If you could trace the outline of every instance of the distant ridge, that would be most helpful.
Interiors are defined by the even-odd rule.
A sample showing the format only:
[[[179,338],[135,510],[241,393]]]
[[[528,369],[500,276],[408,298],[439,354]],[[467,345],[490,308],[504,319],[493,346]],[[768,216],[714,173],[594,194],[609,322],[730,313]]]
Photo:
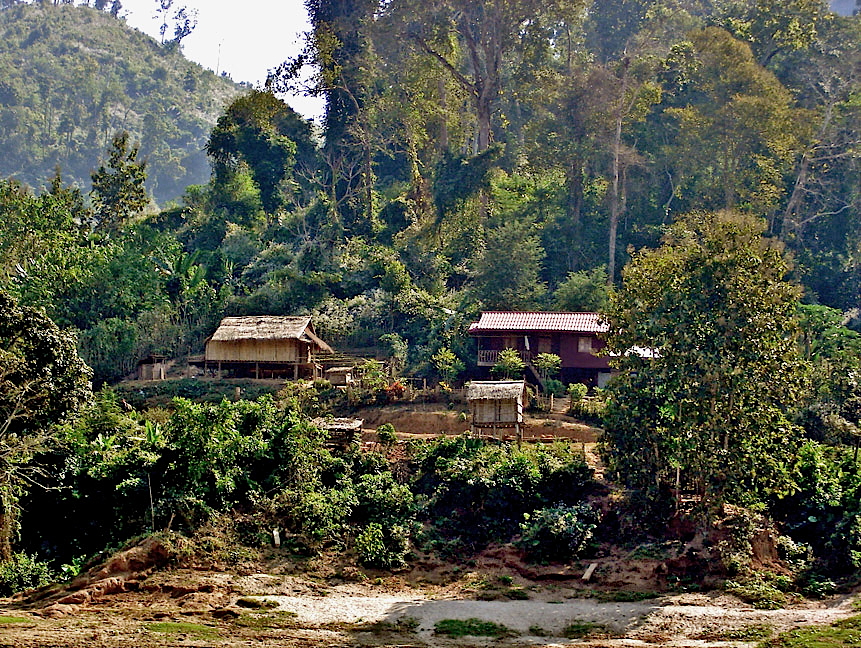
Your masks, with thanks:
[[[159,203],[180,197],[187,186],[208,181],[210,170],[203,149],[210,131],[225,105],[244,90],[241,86],[186,59],[176,46],[165,46],[104,11],[74,5],[17,4],[3,10],[0,25],[0,137],[0,178],[12,177],[40,190],[59,164],[64,180],[89,190],[91,172],[104,159],[114,133],[126,129],[141,144],[141,155],[148,160],[149,189]]]

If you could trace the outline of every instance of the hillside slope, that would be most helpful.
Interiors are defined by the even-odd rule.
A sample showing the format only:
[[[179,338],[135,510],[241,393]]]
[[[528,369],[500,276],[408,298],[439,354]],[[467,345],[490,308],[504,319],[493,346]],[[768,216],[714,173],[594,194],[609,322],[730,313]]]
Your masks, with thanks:
[[[73,5],[19,5],[6,8],[0,15],[0,104],[0,177],[13,177],[33,187],[42,187],[59,164],[64,179],[89,189],[91,172],[103,158],[115,132],[128,130],[149,162],[149,189],[159,203],[180,196],[186,186],[207,181],[210,170],[202,148],[224,105],[243,90],[240,86],[184,58],[177,47],[166,47],[104,11]]]

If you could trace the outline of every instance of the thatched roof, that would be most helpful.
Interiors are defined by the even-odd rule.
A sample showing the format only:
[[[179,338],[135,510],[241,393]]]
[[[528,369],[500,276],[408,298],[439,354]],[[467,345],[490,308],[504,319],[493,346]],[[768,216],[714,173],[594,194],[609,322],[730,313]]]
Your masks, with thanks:
[[[209,340],[224,342],[230,342],[244,340],[266,340],[271,341],[296,339],[315,344],[323,351],[332,352],[331,347],[315,335],[311,322],[311,316],[247,316],[243,317],[225,317]]]
[[[323,430],[332,431],[361,431],[364,421],[363,419],[343,418],[316,418],[311,421],[314,426]]]
[[[468,385],[467,398],[468,401],[479,400],[516,400],[523,397],[525,389],[525,382],[521,380],[519,381],[473,381]]]

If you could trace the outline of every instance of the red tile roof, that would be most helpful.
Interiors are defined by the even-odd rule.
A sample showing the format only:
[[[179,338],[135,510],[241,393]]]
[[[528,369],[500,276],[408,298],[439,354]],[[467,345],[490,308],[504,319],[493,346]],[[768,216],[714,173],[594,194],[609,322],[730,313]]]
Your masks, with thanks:
[[[587,312],[483,312],[478,322],[473,322],[469,328],[469,333],[473,334],[485,332],[506,331],[558,331],[582,333],[597,333],[607,331],[607,325],[601,322],[597,313]]]

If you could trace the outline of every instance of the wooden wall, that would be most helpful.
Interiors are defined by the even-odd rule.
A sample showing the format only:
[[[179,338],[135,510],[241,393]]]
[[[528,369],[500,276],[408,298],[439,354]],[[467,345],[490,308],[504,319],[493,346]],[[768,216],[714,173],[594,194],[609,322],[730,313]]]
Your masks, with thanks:
[[[310,361],[310,345],[295,339],[287,340],[253,340],[219,341],[210,340],[207,344],[205,357],[207,362],[221,361],[228,362],[269,362],[306,363]]]
[[[472,420],[477,425],[495,423],[513,423],[522,422],[522,403],[514,399],[508,400],[482,400],[470,400],[470,406],[472,410]]]

